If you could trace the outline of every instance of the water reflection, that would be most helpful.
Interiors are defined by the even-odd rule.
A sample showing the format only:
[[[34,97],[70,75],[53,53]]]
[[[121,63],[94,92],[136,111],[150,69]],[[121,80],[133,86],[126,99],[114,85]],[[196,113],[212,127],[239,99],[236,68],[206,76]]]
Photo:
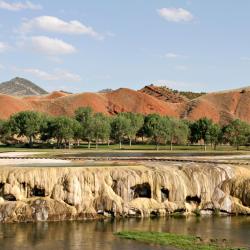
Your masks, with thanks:
[[[204,218],[190,217],[188,218],[172,218],[150,219],[130,219],[107,221],[81,221],[63,222],[16,224],[0,224],[0,250],[45,250],[53,250],[57,249],[70,250],[117,250],[129,250],[170,249],[170,248],[156,247],[125,240],[119,239],[113,236],[113,232],[125,230],[158,231],[171,232],[183,234],[188,234],[200,236],[209,239],[214,238],[230,240],[234,245],[250,247],[250,217],[214,217]]]

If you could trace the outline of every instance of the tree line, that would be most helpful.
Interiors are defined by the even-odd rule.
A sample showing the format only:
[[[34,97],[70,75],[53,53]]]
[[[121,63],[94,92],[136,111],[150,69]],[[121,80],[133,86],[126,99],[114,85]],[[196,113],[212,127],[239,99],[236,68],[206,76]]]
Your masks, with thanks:
[[[238,119],[232,121],[225,126],[221,126],[213,122],[212,120],[205,117],[195,121],[182,120],[157,114],[151,114],[144,116],[140,114],[126,112],[120,113],[114,116],[108,116],[102,113],[94,113],[90,107],[80,107],[75,112],[74,117],[62,116],[56,117],[34,111],[22,111],[14,114],[7,120],[0,120],[0,134],[2,142],[11,144],[16,139],[26,137],[30,147],[32,147],[34,142],[54,143],[59,148],[72,145],[79,146],[81,142],[87,142],[90,149],[91,143],[95,143],[97,149],[99,143],[119,143],[119,147],[122,148],[122,143],[127,142],[131,144],[138,141],[152,143],[159,149],[159,145],[168,145],[171,151],[174,145],[182,145],[202,143],[205,151],[208,144],[212,145],[215,150],[218,144],[229,144],[235,146],[238,150],[241,145],[246,145],[250,140],[250,125],[247,123]],[[18,142],[24,143],[22,139]]]

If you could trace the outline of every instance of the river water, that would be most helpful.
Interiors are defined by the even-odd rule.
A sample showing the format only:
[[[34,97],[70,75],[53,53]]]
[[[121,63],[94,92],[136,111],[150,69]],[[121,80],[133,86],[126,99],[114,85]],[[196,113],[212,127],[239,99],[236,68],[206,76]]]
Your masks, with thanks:
[[[118,231],[127,230],[153,231],[162,232],[169,232],[183,234],[187,234],[199,236],[205,239],[226,239],[236,246],[243,246],[250,250],[250,217],[199,217],[177,218],[169,217],[167,218],[143,219],[133,219],[111,220],[55,222],[23,223],[17,224],[0,224],[0,249],[3,250],[91,250],[152,250],[173,249],[173,248],[148,245],[128,240],[120,239],[114,236],[113,233]]]

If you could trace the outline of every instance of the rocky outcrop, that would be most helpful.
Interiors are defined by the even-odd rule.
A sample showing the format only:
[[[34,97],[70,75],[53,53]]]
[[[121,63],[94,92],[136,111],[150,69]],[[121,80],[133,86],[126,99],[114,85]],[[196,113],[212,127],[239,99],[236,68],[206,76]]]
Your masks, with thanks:
[[[41,167],[37,168],[25,167],[3,167],[0,171],[0,222],[63,220],[94,218],[101,216],[139,216],[164,215],[175,212],[190,213],[200,211],[207,213],[214,211],[221,211],[232,214],[250,214],[249,193],[249,178],[238,182],[236,177],[241,174],[241,167],[233,167],[229,165],[184,163],[158,163],[143,163],[139,166],[100,167]],[[250,171],[244,168],[245,173]]]
[[[0,84],[0,93],[8,95],[19,96],[23,96],[40,95],[44,95],[49,93],[32,82],[26,79],[18,77],[15,78],[11,79],[10,81],[4,82]]]

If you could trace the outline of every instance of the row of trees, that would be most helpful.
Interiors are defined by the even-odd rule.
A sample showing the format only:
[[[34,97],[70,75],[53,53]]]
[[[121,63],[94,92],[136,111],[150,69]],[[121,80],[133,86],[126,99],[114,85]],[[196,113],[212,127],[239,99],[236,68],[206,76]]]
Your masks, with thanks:
[[[239,145],[244,145],[249,141],[250,135],[250,125],[240,120],[235,120],[225,126],[220,126],[209,119],[203,118],[193,122],[168,117],[157,114],[151,114],[144,116],[140,114],[130,113],[121,113],[113,117],[107,116],[101,113],[94,113],[90,107],[81,107],[76,110],[73,118],[65,116],[54,117],[41,113],[33,111],[22,111],[11,116],[9,120],[5,121],[0,121],[0,133],[2,141],[10,141],[14,138],[25,137],[28,139],[30,147],[32,147],[34,140],[39,140],[44,142],[55,141],[58,147],[69,145],[74,140],[75,145],[79,145],[81,141],[87,141],[89,149],[93,141],[97,146],[101,142],[109,144],[111,139],[112,142],[118,142],[121,148],[124,141],[129,141],[130,146],[138,138],[144,139],[145,138],[155,144],[157,149],[161,145],[169,144],[171,151],[174,144],[192,144],[202,142],[205,150],[208,144],[213,145],[215,150],[218,144],[224,144],[229,143],[239,149]]]

